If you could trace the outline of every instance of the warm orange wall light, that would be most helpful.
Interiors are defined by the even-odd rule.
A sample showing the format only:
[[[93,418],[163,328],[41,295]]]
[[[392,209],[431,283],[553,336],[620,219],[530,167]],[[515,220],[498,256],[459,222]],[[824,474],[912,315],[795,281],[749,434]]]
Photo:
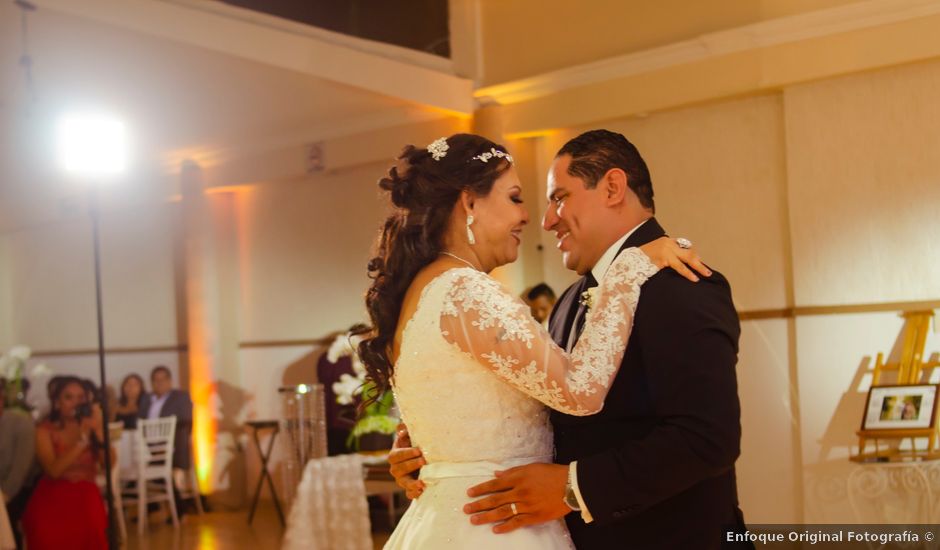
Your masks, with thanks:
[[[218,356],[220,336],[214,316],[218,289],[203,271],[206,258],[219,258],[221,251],[212,249],[211,240],[208,232],[200,234],[202,239],[210,239],[197,244],[195,250],[187,250],[187,259],[192,268],[187,277],[188,327],[190,388],[194,409],[194,419],[193,432],[196,470],[201,492],[205,494],[214,490],[213,482],[217,477],[215,466],[217,435],[217,381],[222,374]],[[235,216],[240,216],[244,208],[244,199],[254,187],[248,184],[204,189],[204,198],[226,194],[234,195]],[[235,219],[235,229],[240,246],[245,242],[242,220]],[[240,257],[247,257],[244,250],[239,250]],[[189,257],[194,253],[201,254],[201,257]]]
[[[191,348],[190,353],[190,390],[194,407],[193,422],[196,471],[201,493],[207,494],[213,490],[212,476],[214,461],[217,424],[213,405],[215,392],[215,385],[212,379],[211,363],[205,355],[201,355]]]

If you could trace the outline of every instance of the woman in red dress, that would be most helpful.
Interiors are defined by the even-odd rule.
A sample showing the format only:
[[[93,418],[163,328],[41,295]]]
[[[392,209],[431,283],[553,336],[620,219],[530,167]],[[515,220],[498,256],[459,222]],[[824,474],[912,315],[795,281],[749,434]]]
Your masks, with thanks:
[[[65,549],[84,550],[104,550],[108,548],[106,532],[107,522],[104,504],[95,481],[103,455],[99,442],[103,440],[103,426],[101,409],[97,404],[91,404],[88,391],[79,378],[63,377],[52,381],[49,388],[52,411],[47,419],[38,425],[36,435],[37,456],[44,473],[37,485],[27,506],[22,520],[29,550]]]

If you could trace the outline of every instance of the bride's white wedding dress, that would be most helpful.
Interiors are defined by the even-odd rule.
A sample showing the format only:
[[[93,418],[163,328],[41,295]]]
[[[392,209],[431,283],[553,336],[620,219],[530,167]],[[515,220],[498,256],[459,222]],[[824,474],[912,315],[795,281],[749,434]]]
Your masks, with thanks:
[[[571,414],[582,415],[598,413],[623,357],[639,295],[640,285],[658,270],[638,248],[624,249],[611,266],[593,297],[582,335],[569,358],[531,316],[528,307],[488,275],[470,268],[453,268],[434,278],[422,291],[416,310],[403,331],[399,357],[394,368],[393,389],[413,444],[420,447],[427,462],[419,474],[427,487],[421,496],[413,501],[384,548],[388,549],[567,549],[573,547],[562,519],[500,535],[492,533],[492,525],[472,525],[462,509],[470,500],[465,490],[493,477],[494,471],[534,462],[553,462],[553,436],[546,406]]]

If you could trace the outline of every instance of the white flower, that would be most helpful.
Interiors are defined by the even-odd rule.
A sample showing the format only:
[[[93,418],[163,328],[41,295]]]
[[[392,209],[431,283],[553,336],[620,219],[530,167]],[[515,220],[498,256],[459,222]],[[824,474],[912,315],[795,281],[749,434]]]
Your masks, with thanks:
[[[359,344],[365,339],[366,335],[362,334],[357,335],[349,335],[349,343],[351,348],[352,362],[352,367],[357,377],[363,380],[365,379],[366,369],[359,356],[358,349],[359,351]]]
[[[53,374],[53,370],[43,363],[41,363],[33,366],[29,371],[29,378],[39,378],[51,376]]]
[[[598,287],[591,287],[581,293],[580,304],[586,306],[589,310],[594,306]]]
[[[358,354],[359,345],[367,336],[363,334],[356,334],[346,333],[338,336],[331,344],[326,354],[327,360],[331,363],[336,364],[341,357],[351,356],[351,360],[353,370],[359,378],[363,379],[366,372],[365,366],[361,361]]]
[[[445,157],[449,148],[445,137],[441,137],[430,144],[427,147],[428,152],[431,153],[432,157],[435,161],[439,161]]]
[[[28,346],[18,345],[20,346],[15,346],[9,351],[9,355],[13,358],[25,362],[30,358],[31,354],[31,350]]]
[[[357,353],[352,356],[352,368],[356,376],[364,380],[366,369],[364,364],[359,357]]]
[[[341,358],[353,354],[353,348],[351,344],[349,335],[345,333],[336,337],[330,346],[326,354],[328,361],[335,364]]]
[[[8,380],[12,380],[17,377],[19,368],[19,361],[12,358],[6,355],[2,355],[0,358],[0,376]]]
[[[332,388],[337,397],[337,403],[344,405],[352,404],[354,396],[361,392],[363,380],[357,377],[352,376],[348,374],[343,374],[338,382],[333,383]]]

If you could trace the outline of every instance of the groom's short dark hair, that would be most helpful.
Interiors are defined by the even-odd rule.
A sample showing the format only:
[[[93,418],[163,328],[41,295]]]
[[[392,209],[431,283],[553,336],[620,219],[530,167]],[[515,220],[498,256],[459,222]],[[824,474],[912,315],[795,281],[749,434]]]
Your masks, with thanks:
[[[583,179],[589,189],[594,188],[602,177],[611,169],[618,168],[626,173],[629,187],[638,197],[643,206],[655,212],[654,196],[650,174],[646,164],[636,147],[621,134],[602,129],[585,132],[570,140],[559,150],[556,156],[571,155],[571,161],[567,171],[569,175]]]

